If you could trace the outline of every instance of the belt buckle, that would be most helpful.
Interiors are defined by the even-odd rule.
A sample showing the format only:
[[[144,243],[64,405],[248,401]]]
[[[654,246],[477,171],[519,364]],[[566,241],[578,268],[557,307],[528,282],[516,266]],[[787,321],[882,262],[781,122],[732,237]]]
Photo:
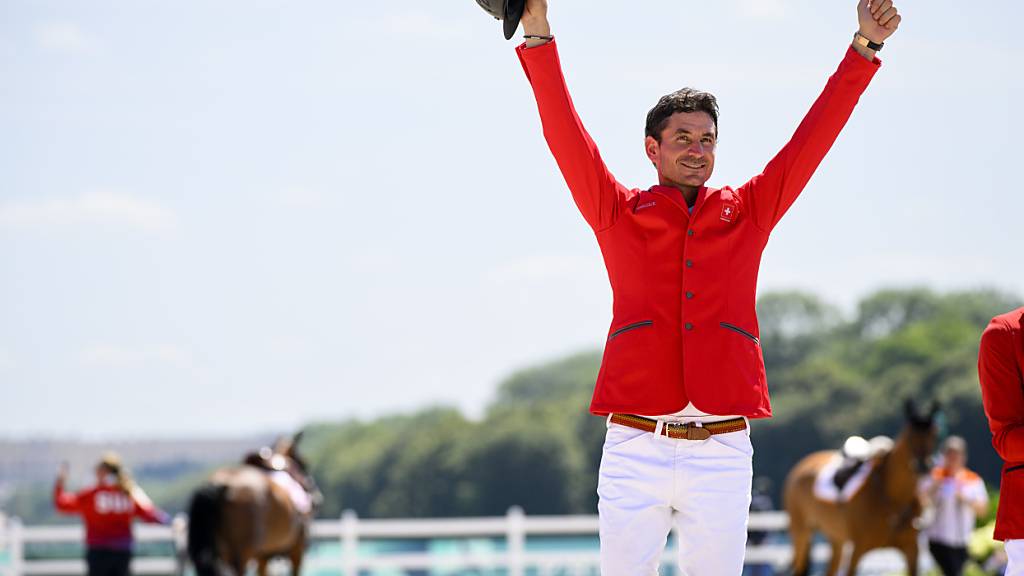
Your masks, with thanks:
[[[679,433],[678,430],[681,429],[685,430],[686,426],[680,422],[665,422],[663,425],[663,432],[666,437],[680,439],[685,437]],[[677,433],[677,436],[673,437],[673,433]]]

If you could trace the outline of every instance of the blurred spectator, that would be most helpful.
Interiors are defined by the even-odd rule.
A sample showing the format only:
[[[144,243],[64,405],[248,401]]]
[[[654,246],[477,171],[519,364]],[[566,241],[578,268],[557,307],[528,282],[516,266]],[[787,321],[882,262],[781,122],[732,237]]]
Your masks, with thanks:
[[[95,466],[96,485],[75,493],[68,493],[63,490],[69,469],[66,464],[62,465],[57,477],[54,489],[54,503],[57,510],[63,513],[81,515],[85,524],[88,576],[127,576],[133,549],[132,521],[136,516],[148,522],[165,524],[169,522],[168,515],[156,507],[124,469],[117,454],[109,453]]]
[[[988,507],[988,497],[984,482],[978,475],[966,467],[967,453],[966,442],[959,436],[950,436],[943,445],[941,464],[932,470],[931,476],[923,483],[923,495],[926,503],[932,506],[934,511],[933,520],[925,530],[931,554],[945,576],[960,576],[968,556],[967,546],[976,524],[977,517],[986,515]]]

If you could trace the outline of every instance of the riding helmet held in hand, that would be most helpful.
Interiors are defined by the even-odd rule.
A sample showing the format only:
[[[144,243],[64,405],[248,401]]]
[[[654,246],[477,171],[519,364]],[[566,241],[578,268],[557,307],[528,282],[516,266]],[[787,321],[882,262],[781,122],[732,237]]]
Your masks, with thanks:
[[[511,39],[517,29],[525,7],[525,0],[477,0],[477,3],[489,14],[495,18],[503,21],[504,35],[506,40]]]

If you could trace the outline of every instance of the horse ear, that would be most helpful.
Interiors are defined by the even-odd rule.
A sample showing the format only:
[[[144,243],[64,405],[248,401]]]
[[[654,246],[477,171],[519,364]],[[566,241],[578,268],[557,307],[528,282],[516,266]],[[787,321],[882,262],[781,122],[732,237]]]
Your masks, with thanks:
[[[906,419],[910,421],[915,421],[919,419],[919,415],[918,410],[916,404],[912,398],[906,398],[904,405],[904,414]]]
[[[292,444],[292,440],[287,437],[279,437],[275,442],[273,446],[273,452],[279,454],[283,454],[287,453],[290,449]]]
[[[288,449],[288,454],[293,455],[297,453],[298,446],[300,442],[304,436],[304,430],[299,430],[291,439]]]

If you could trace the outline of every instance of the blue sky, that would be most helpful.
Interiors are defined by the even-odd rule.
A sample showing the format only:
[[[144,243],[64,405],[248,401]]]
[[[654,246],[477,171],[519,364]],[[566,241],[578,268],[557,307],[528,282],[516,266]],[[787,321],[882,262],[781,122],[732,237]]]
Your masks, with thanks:
[[[541,137],[533,97],[501,28],[472,2],[91,1],[3,0],[0,11],[0,437],[55,435],[93,438],[238,434],[295,426],[310,420],[376,416],[444,402],[478,414],[502,377],[519,366],[600,345],[610,320],[610,293],[594,239],[573,205]],[[1021,3],[904,0],[904,24],[882,52],[884,65],[828,159],[773,236],[763,263],[759,289],[807,289],[845,307],[880,286],[927,285],[941,290],[992,286],[1024,295],[1021,160],[1022,51],[1015,27],[1024,17]],[[716,93],[723,111],[714,185],[738,185],[756,173],[788,138],[842,56],[856,25],[854,0],[648,0],[640,4],[551,0],[551,18],[577,108],[616,176],[629,186],[648,187],[655,177],[642,153],[643,116],[660,95],[689,84]]]

